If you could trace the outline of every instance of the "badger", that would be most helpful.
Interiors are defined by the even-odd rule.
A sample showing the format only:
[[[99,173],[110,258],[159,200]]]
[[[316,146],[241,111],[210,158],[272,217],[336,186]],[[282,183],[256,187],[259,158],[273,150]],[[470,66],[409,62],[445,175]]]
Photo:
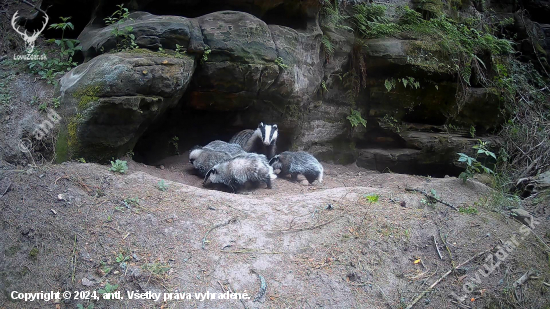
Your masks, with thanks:
[[[236,156],[237,155],[246,153],[243,149],[239,144],[232,143],[228,143],[220,140],[214,140],[202,148],[206,149],[210,149],[211,150],[224,152],[228,153],[232,156]]]
[[[203,185],[210,183],[219,184],[223,184],[231,188],[234,194],[247,182],[266,182],[267,188],[272,189],[271,180],[277,177],[273,172],[273,168],[269,165],[266,156],[252,153],[246,153],[248,154],[239,155],[227,161],[217,164],[208,171],[204,179]]]
[[[223,162],[232,158],[233,156],[229,153],[221,151],[217,151],[202,147],[194,147],[189,154],[189,161],[202,177],[214,166],[219,163]]]
[[[278,128],[276,124],[272,125],[264,125],[262,121],[256,130],[251,130],[249,129],[241,131],[236,134],[230,139],[229,143],[239,144],[246,152],[252,152],[266,155],[270,159],[276,155],[276,143],[278,136]]]
[[[304,151],[294,152],[286,151],[272,158],[268,163],[275,169],[280,169],[279,178],[291,173],[291,179],[296,182],[297,178],[297,174],[303,174],[310,184],[317,180],[322,184],[323,176],[323,167],[314,156]]]

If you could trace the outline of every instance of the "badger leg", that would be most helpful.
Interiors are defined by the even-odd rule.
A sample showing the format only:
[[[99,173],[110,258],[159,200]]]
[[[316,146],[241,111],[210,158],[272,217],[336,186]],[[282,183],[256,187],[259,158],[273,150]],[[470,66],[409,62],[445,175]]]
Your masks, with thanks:
[[[293,181],[297,181],[297,179],[298,173],[292,173],[291,176],[291,180]]]
[[[314,173],[305,173],[304,175],[307,180],[310,183],[308,184],[312,184],[317,178],[317,174],[316,176]]]
[[[268,189],[272,189],[271,177],[270,179],[269,174],[266,178],[265,183],[266,181],[267,187]]]

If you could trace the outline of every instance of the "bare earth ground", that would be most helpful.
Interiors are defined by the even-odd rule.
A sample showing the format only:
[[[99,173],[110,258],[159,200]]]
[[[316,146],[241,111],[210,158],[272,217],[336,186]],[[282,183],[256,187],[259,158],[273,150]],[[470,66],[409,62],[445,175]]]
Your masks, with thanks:
[[[14,171],[0,171],[3,186],[11,182],[9,190],[0,200],[0,308],[55,308],[52,302],[26,302],[10,300],[11,291],[28,292],[78,290],[99,291],[108,283],[121,292],[122,300],[68,300],[57,303],[59,309],[92,304],[98,308],[403,308],[453,267],[482,252],[490,250],[515,236],[519,244],[487,277],[481,276],[468,295],[462,289],[464,282],[471,282],[486,261],[488,254],[480,255],[442,280],[416,303],[415,308],[543,308],[550,303],[549,287],[542,282],[550,282],[549,260],[542,243],[532,235],[521,234],[522,225],[507,215],[489,210],[491,190],[480,182],[470,181],[465,184],[453,177],[440,179],[394,174],[380,174],[352,166],[340,166],[323,163],[326,173],[324,183],[310,186],[277,178],[271,191],[264,186],[238,194],[234,194],[203,188],[200,178],[191,174],[186,154],[159,162],[164,169],[129,161],[129,171],[125,176],[108,171],[109,167],[96,164],[68,163]],[[193,293],[191,300],[128,300],[127,291]],[[418,188],[429,192],[433,189],[441,199],[457,206],[473,206],[479,214],[460,213],[443,204],[425,205],[421,193],[405,191],[405,188]],[[193,292],[223,293],[229,288],[235,292],[247,292],[251,300],[195,300]],[[539,223],[533,230],[548,243],[548,214],[534,212]],[[514,288],[513,283],[530,269],[539,277]],[[450,292],[466,297],[464,305],[456,306]],[[254,301],[262,286],[260,276],[265,282],[266,294]],[[157,185],[162,178],[169,189],[161,191]],[[379,194],[379,201],[369,201],[365,196]],[[435,249],[433,235],[437,241],[442,259]],[[140,203],[132,203],[127,198],[138,198]]]

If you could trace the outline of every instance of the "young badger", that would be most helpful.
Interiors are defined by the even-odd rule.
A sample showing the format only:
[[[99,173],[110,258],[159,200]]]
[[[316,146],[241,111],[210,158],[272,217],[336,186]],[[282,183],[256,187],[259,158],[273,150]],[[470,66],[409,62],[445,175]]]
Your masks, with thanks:
[[[267,184],[267,188],[272,189],[271,180],[277,177],[273,172],[273,168],[269,165],[265,156],[252,153],[242,154],[227,161],[218,164],[208,171],[204,179],[203,186],[209,183],[220,183],[230,187],[235,194],[246,182],[264,182]]]
[[[211,149],[198,147],[192,150],[189,154],[189,161],[194,167],[198,172],[200,176],[204,176],[209,170],[217,164],[223,162],[232,158],[233,156],[229,153],[220,151],[216,151]]]
[[[243,149],[239,144],[229,143],[220,140],[216,140],[212,142],[211,142],[202,148],[207,149],[229,153],[232,157],[237,155],[246,153]]]
[[[292,152],[286,151],[272,158],[268,163],[275,169],[280,169],[279,178],[291,173],[291,178],[293,181],[297,181],[297,174],[303,174],[310,184],[317,180],[322,184],[323,176],[323,168],[316,158],[310,154],[302,151],[296,152]]]
[[[251,130],[249,129],[241,131],[234,135],[229,142],[241,145],[246,152],[252,152],[266,155],[270,160],[276,153],[276,143],[278,135],[278,129],[277,125],[264,125],[262,121],[256,130]]]

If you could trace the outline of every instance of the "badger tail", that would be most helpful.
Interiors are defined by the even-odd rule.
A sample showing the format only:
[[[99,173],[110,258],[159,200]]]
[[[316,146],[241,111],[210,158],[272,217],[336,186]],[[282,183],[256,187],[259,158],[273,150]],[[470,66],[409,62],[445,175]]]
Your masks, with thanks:
[[[323,175],[324,171],[323,167],[321,165],[320,173],[318,177],[318,178],[319,183],[322,183],[323,179]]]

